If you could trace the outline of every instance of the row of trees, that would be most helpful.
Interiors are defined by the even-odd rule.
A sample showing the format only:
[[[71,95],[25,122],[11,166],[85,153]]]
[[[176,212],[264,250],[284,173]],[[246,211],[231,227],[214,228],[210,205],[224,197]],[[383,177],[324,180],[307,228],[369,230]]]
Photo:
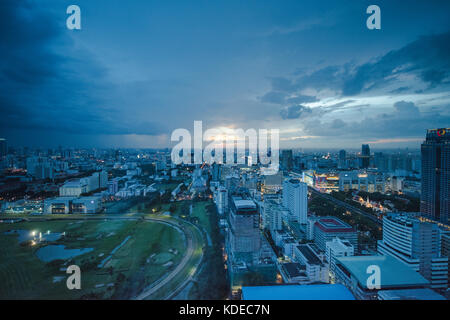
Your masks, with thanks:
[[[222,249],[224,244],[224,238],[220,231],[219,224],[219,216],[215,205],[211,201],[206,207],[206,213],[209,219],[211,230],[210,235],[212,246],[210,247],[206,247],[204,253],[204,263],[203,268],[200,274],[197,278],[199,280],[195,283],[191,293],[195,299],[204,299],[221,300],[227,298],[229,291],[229,284],[223,258],[223,253]]]

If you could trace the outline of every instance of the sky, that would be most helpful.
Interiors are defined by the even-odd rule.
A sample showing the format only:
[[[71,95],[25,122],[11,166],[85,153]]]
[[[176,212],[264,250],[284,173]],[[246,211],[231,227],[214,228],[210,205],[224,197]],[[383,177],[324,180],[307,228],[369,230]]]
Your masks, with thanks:
[[[203,128],[279,129],[281,148],[358,148],[364,142],[375,148],[419,147],[427,128],[450,127],[450,1],[343,1],[287,1],[248,1],[95,0],[0,0],[0,136],[7,139],[9,145],[39,147],[117,147],[148,148],[171,147],[170,134],[179,127],[192,131],[195,119],[203,121]],[[67,6],[77,4],[81,10],[81,30],[70,30],[66,28]],[[381,10],[381,31],[366,28],[367,6],[377,4]]]

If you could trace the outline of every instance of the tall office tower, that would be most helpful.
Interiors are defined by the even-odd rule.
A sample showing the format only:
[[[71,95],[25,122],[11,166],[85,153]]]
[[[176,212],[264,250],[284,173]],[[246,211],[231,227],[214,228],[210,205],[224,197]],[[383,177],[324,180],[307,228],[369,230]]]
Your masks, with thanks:
[[[307,207],[308,193],[307,184],[298,180],[294,179],[290,179],[283,182],[283,203],[284,207],[288,209],[291,215],[292,219],[302,224],[307,224]]]
[[[282,170],[290,171],[293,167],[293,154],[292,150],[282,150],[281,158],[282,162],[281,164]]]
[[[228,192],[226,188],[224,187],[219,187],[217,193],[218,191],[217,198],[217,208],[218,212],[220,215],[224,215],[227,211],[228,207]]]
[[[360,158],[361,158],[361,168],[368,168],[370,164],[370,149],[369,145],[365,144],[362,145],[362,150]]]
[[[431,219],[447,224],[449,223],[450,197],[450,127],[443,129],[431,129],[427,130],[426,139],[421,145],[422,163],[422,176],[421,197],[420,210],[423,215]]]
[[[212,181],[219,181],[220,179],[221,170],[221,166],[218,164],[217,163],[213,163],[211,169],[212,167]]]
[[[7,155],[7,140],[3,138],[0,138],[0,158],[1,158]]]
[[[403,213],[392,213],[383,218],[383,240],[378,241],[378,251],[385,255],[390,255],[402,261],[418,272],[430,282],[433,289],[446,289],[448,280],[448,257],[441,257],[440,234],[439,226],[435,223],[423,222],[417,218]]]
[[[230,200],[229,225],[230,229],[228,233],[230,250],[229,253],[233,256],[231,257],[235,262],[242,261],[252,263],[258,254],[261,247],[261,241],[259,225],[259,214],[255,203],[251,200],[243,198],[239,196],[232,196]]]
[[[338,167],[339,169],[343,169],[347,168],[346,153],[346,151],[344,150],[340,150],[339,152]]]

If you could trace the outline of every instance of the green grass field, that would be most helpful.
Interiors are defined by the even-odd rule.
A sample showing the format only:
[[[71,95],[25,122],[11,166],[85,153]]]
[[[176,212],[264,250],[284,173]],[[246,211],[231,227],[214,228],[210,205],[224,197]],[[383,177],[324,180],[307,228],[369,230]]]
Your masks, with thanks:
[[[185,248],[184,237],[176,229],[164,224],[139,220],[128,221],[118,220],[113,221],[95,220],[79,221],[66,219],[62,220],[35,222],[24,222],[13,224],[0,224],[0,299],[77,299],[81,298],[100,299],[130,299],[146,286],[163,276],[178,264],[184,253]],[[35,253],[43,244],[32,246],[21,246],[16,236],[3,234],[8,230],[17,230],[66,232],[66,237],[51,244],[62,244],[69,248],[93,248],[93,251],[65,261],[44,262],[38,259]],[[81,267],[81,290],[68,290],[66,286],[67,275],[64,270],[71,264],[75,264]],[[102,268],[98,268],[99,263],[108,256],[112,250],[124,241],[129,236],[129,240],[115,252]]]

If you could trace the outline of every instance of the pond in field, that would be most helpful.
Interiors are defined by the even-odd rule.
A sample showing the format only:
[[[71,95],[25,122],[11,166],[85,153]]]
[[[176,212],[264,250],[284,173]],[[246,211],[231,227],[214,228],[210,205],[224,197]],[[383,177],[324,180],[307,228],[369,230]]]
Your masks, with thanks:
[[[3,233],[6,235],[13,235],[18,236],[18,240],[19,242],[20,243],[31,240],[42,241],[48,241],[50,242],[59,240],[61,238],[63,234],[61,233],[53,233],[49,232],[49,231],[44,233],[36,232],[31,232],[33,231],[17,229],[19,230],[10,230]]]
[[[59,259],[64,260],[71,258],[93,251],[93,248],[70,249],[66,249],[64,245],[49,245],[39,249],[36,253],[36,255],[41,261],[48,262]]]

